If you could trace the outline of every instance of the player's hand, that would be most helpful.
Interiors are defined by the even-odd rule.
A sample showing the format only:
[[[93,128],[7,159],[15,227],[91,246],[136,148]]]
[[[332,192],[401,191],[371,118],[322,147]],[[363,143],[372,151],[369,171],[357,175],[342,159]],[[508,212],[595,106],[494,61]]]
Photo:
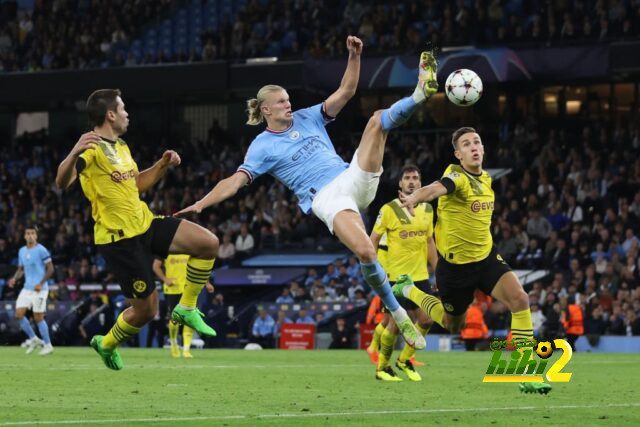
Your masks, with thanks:
[[[180,164],[181,163],[181,159],[177,152],[173,150],[168,150],[163,153],[162,160],[164,165],[167,166],[176,166]]]
[[[417,203],[415,199],[415,192],[410,195],[406,195],[401,191],[399,191],[399,198],[401,202],[403,207],[406,207],[409,212],[412,216],[415,216],[414,209],[414,208]]]
[[[215,289],[214,285],[210,282],[209,281],[206,285],[207,292],[211,294],[213,293]]]
[[[42,283],[38,283],[38,284],[34,286],[34,290],[37,292],[39,292],[42,288],[43,287]]]
[[[194,213],[198,214],[202,211],[203,207],[197,202],[193,204],[173,214],[175,215],[172,216],[182,216],[190,213]]]
[[[15,277],[11,277],[8,281],[7,283],[10,288],[13,288],[15,286],[16,282],[16,281]]]
[[[95,144],[101,140],[100,136],[94,132],[89,132],[82,134],[78,141],[72,149],[71,152],[72,155],[77,157],[78,156],[88,149],[95,149],[97,145]]]
[[[174,280],[172,278],[168,278],[168,276],[165,282],[166,285],[169,286],[173,286],[174,284]]]
[[[355,36],[348,36],[346,42],[346,47],[350,54],[357,55],[361,55],[363,47],[363,43],[362,40]]]

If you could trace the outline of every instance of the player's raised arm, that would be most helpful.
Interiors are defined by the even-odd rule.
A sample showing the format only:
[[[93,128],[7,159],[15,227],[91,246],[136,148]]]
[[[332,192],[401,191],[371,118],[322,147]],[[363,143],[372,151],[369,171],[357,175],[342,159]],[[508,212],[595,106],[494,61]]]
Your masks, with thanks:
[[[360,69],[360,56],[362,52],[363,44],[359,38],[354,36],[348,36],[346,42],[349,53],[348,63],[339,88],[325,100],[324,107],[325,113],[331,117],[336,117],[346,104],[354,95],[356,91],[359,79]]]
[[[204,197],[200,200],[176,213],[175,216],[191,213],[199,213],[204,209],[212,205],[217,204],[235,195],[238,190],[249,183],[249,178],[246,173],[238,171],[229,177],[219,181],[213,189]]]
[[[412,215],[414,214],[413,209],[418,203],[425,202],[429,202],[439,197],[452,192],[440,181],[434,181],[434,182],[415,191],[410,195],[406,195],[399,191],[399,198],[403,206],[407,208]]]
[[[162,158],[156,162],[153,166],[139,173],[136,177],[136,184],[140,193],[143,193],[157,183],[166,173],[169,166],[179,165],[181,162],[180,156],[174,150],[166,150],[163,154]]]
[[[55,180],[57,187],[64,190],[70,186],[75,180],[77,176],[76,167],[76,163],[80,155],[85,151],[89,149],[95,149],[97,142],[101,140],[97,133],[93,132],[88,132],[83,134],[67,156],[60,164],[58,168]]]

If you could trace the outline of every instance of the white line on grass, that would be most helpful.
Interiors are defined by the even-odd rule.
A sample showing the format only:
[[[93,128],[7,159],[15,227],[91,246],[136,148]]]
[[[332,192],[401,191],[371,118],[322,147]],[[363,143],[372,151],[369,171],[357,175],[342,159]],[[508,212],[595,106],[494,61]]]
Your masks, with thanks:
[[[616,404],[590,405],[531,406],[493,407],[459,408],[423,409],[407,410],[375,410],[344,412],[320,412],[268,414],[248,415],[207,416],[187,417],[168,417],[140,418],[100,420],[54,420],[12,421],[0,423],[1,426],[40,425],[46,424],[53,425],[94,424],[121,423],[148,423],[228,420],[241,419],[239,420],[261,419],[288,418],[331,417],[366,416],[409,414],[450,413],[473,412],[508,411],[521,410],[544,410],[546,414],[550,410],[611,408],[634,407],[639,407],[640,403],[620,403]]]

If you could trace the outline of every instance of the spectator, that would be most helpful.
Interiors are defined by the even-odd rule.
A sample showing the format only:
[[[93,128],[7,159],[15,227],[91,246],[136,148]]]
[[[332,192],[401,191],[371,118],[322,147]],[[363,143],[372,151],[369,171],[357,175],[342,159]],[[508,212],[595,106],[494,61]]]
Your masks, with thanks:
[[[243,223],[240,227],[240,233],[236,239],[235,246],[236,254],[242,259],[248,257],[252,252],[254,248],[254,241],[253,237],[249,233],[247,224]]]
[[[275,321],[263,306],[258,306],[258,315],[254,321],[252,328],[252,341],[255,342],[264,348],[273,348],[274,346]]]
[[[352,331],[347,327],[345,319],[341,317],[338,317],[332,330],[332,341],[329,347],[331,349],[352,349]]]
[[[300,309],[298,314],[298,318],[296,319],[295,323],[300,324],[315,324],[315,322],[313,318],[307,314],[306,310],[302,309]]]
[[[233,259],[235,255],[235,245],[231,241],[231,232],[226,232],[223,238],[223,241],[219,248],[217,259],[221,265],[226,265],[230,263]]]
[[[535,208],[531,213],[531,216],[527,222],[527,226],[526,230],[528,235],[533,238],[537,238],[544,242],[548,238],[552,230],[551,224],[549,222],[545,217],[542,217],[539,209]]]
[[[280,296],[278,296],[275,302],[279,304],[292,304],[294,301],[293,297],[290,294],[290,288],[288,287],[284,287]]]

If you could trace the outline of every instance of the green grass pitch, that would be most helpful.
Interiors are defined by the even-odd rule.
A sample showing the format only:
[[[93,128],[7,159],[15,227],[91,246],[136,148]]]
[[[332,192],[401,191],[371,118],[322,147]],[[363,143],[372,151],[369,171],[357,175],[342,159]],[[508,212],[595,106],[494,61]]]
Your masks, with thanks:
[[[118,372],[107,370],[91,348],[56,348],[52,356],[25,355],[22,348],[0,347],[0,426],[9,425],[212,425],[245,426],[349,425],[380,426],[477,424],[488,425],[595,425],[640,425],[640,397],[637,386],[640,371],[638,354],[596,354],[576,353],[563,371],[574,373],[569,383],[553,383],[553,391],[547,396],[520,394],[517,384],[481,382],[492,355],[488,352],[418,353],[418,359],[428,364],[418,369],[423,377],[423,382],[388,383],[374,380],[374,368],[363,351],[283,351],[193,350],[194,359],[171,359],[168,350],[122,348],[125,370]]]

